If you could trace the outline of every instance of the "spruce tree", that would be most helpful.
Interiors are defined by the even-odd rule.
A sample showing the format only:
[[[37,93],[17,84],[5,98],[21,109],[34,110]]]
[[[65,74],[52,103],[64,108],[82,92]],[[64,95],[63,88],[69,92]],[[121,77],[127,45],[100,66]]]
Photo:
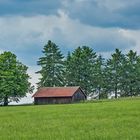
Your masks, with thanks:
[[[123,83],[124,91],[125,91],[124,94],[126,96],[134,96],[138,94],[139,93],[140,83],[139,68],[139,58],[136,52],[133,52],[131,49],[126,56],[125,70],[124,85]]]
[[[75,49],[73,53],[67,57],[67,63],[66,68],[67,78],[66,78],[68,81],[67,80],[68,86],[81,86],[86,93],[87,94],[91,93],[91,92],[93,88],[93,68],[95,63],[96,57],[96,53],[90,48],[86,46],[82,46]]]
[[[111,58],[107,60],[107,63],[105,71],[106,71],[106,80],[108,84],[106,88],[107,88],[108,93],[112,93],[110,94],[114,93],[115,94],[115,98],[119,97],[118,96],[118,92],[120,91],[122,85],[123,75],[123,64],[125,61],[125,57],[121,52],[119,49],[116,49],[114,54],[112,54]]]
[[[59,51],[59,47],[54,43],[49,40],[47,44],[44,47],[42,53],[43,51],[44,56],[40,58],[39,59],[38,63],[37,63],[40,67],[41,65],[41,70],[36,73],[42,74],[41,75],[41,76],[40,80],[38,84],[38,87],[49,87],[60,86],[64,85],[64,79],[63,75],[64,69],[64,64],[63,60],[64,58],[60,50]]]
[[[64,72],[65,82],[66,86],[73,86],[74,84],[73,78],[74,80],[73,75],[74,70],[73,69],[73,65],[72,67],[73,64],[71,60],[72,60],[71,55],[71,54],[69,51],[65,61],[65,68]]]
[[[104,73],[105,64],[104,60],[101,55],[99,55],[96,61],[93,71],[93,78],[94,76],[93,81],[94,85],[93,83],[95,90],[95,92],[98,93],[99,99],[103,98],[107,98],[107,94],[105,92],[105,83],[106,85],[105,76],[105,71]]]

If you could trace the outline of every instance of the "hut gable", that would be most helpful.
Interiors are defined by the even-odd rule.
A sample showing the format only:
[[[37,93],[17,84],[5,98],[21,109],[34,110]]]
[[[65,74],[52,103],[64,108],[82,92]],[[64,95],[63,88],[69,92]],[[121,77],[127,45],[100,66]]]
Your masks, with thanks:
[[[82,100],[85,100],[86,99],[86,95],[84,93],[81,89],[80,87],[43,87],[45,88],[41,88],[33,95],[34,99],[34,103],[37,104],[51,104],[60,103],[58,104],[65,103],[70,103]]]
[[[86,100],[86,95],[85,94],[81,89],[80,87],[73,95],[72,98],[73,101],[79,101],[84,99],[85,98]]]

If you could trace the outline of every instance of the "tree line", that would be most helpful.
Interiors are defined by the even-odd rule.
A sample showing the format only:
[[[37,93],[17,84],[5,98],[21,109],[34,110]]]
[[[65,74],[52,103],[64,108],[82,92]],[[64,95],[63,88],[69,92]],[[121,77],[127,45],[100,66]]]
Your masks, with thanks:
[[[84,46],[76,48],[73,52],[69,52],[65,58],[60,49],[56,44],[49,40],[47,44],[44,47],[42,52],[44,56],[40,57],[37,63],[42,69],[36,73],[42,74],[40,80],[39,78],[38,88],[41,87],[67,86],[80,86],[85,92],[88,95],[92,93],[98,93],[99,99],[103,98],[107,98],[110,94],[115,94],[115,99],[119,96],[123,97],[130,96],[135,96],[140,95],[140,56],[135,52],[131,50],[127,54],[123,54],[118,48],[111,56],[111,57],[106,60],[100,55],[98,56],[94,50],[88,46]]]
[[[41,67],[40,71],[35,73],[42,75],[37,84],[38,88],[43,87],[68,86],[80,86],[84,90],[87,95],[97,93],[100,100],[102,98],[107,98],[111,94],[115,94],[115,99],[119,96],[123,97],[130,96],[136,96],[140,95],[140,56],[135,52],[131,50],[126,54],[124,54],[117,48],[110,58],[104,59],[101,55],[97,55],[92,48],[87,46],[77,47],[73,52],[69,52],[65,58],[59,47],[53,42],[49,40],[47,44],[43,48],[43,56],[38,59],[37,64]],[[26,92],[33,92],[33,87],[29,81],[30,78],[27,72],[28,67],[18,61],[16,55],[10,52],[5,52],[0,55],[0,103],[4,103],[5,107],[10,101],[16,101],[18,102],[20,98],[26,96]]]

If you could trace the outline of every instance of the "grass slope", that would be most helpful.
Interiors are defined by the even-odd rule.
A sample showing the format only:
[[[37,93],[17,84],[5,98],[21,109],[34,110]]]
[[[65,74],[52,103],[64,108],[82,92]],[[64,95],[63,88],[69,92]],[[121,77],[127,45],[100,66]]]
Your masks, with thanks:
[[[132,100],[121,100],[108,102],[86,103],[75,104],[63,105],[25,106],[4,107],[0,107],[0,140],[140,140],[140,97]]]

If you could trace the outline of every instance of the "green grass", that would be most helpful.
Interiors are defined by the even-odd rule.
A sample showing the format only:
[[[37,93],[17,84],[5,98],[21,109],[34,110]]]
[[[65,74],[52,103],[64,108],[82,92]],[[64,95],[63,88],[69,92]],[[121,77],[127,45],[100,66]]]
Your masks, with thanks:
[[[32,106],[18,106],[0,107],[0,140],[140,140],[140,98],[136,98],[132,99],[111,101],[105,101],[93,103],[81,103],[77,104],[57,105]]]

